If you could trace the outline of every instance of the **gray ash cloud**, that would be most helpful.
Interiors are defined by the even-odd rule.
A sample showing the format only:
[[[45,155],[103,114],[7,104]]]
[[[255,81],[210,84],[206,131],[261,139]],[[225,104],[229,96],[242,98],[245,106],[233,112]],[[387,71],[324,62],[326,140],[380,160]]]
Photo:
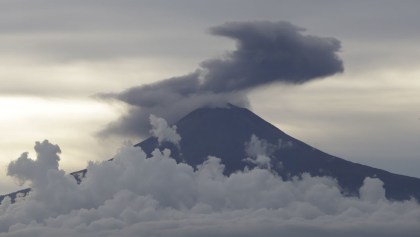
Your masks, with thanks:
[[[206,106],[220,106],[230,103],[245,107],[249,104],[247,94],[252,90],[275,83],[280,83],[297,85],[343,72],[343,63],[338,55],[341,45],[337,39],[303,34],[304,29],[287,22],[255,21],[257,22],[230,22],[210,29],[210,33],[236,40],[236,49],[218,58],[208,59],[201,63],[198,69],[187,75],[171,78],[154,83],[130,88],[118,93],[103,93],[98,97],[121,101],[129,105],[127,113],[111,124],[101,134],[140,135],[145,135],[150,129],[147,122],[151,113],[166,118],[170,123],[175,121],[187,113],[199,107]]]

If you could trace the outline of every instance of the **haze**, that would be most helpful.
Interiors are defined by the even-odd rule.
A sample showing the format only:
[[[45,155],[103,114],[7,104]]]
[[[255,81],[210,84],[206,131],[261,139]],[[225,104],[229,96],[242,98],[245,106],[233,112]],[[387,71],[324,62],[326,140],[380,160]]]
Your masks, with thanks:
[[[235,48],[234,41],[209,34],[207,29],[232,21],[254,21],[258,20],[285,21],[306,29],[305,34],[337,38],[341,43],[340,57],[344,62],[344,72],[298,86],[276,84],[253,90],[248,96],[252,110],[291,135],[329,153],[357,162],[399,173],[419,177],[420,110],[419,53],[418,40],[419,4],[415,1],[371,1],[367,2],[297,1],[217,1],[208,2],[186,1],[169,2],[165,1],[27,1],[17,0],[0,2],[0,63],[0,105],[3,110],[0,117],[2,134],[0,138],[1,164],[3,168],[24,151],[29,151],[35,141],[47,138],[60,145],[63,152],[60,167],[69,172],[85,167],[89,160],[103,160],[112,156],[116,148],[130,138],[134,143],[142,139],[138,136],[97,137],[98,133],[127,110],[122,103],[108,103],[95,97],[99,93],[119,93],[125,89],[193,72],[203,60],[220,57],[226,52]],[[2,172],[0,190],[4,193],[17,190],[15,183]]]

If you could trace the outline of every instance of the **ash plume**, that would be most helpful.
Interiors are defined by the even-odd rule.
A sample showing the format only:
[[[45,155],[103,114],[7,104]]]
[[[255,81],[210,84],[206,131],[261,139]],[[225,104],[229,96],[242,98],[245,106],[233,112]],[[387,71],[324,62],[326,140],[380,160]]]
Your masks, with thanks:
[[[205,106],[224,106],[228,102],[245,108],[249,105],[247,94],[252,90],[275,83],[298,85],[335,74],[343,71],[343,64],[338,55],[341,46],[337,39],[307,35],[303,33],[304,29],[287,22],[254,21],[256,22],[231,22],[210,29],[210,33],[217,36],[222,36],[236,41],[236,49],[219,58],[209,59],[201,63],[195,71],[183,76],[175,77],[149,84],[130,88],[118,93],[105,93],[99,94],[99,98],[122,101],[129,106],[128,111],[117,120],[110,124],[100,133],[104,135],[115,134],[145,136],[150,129],[147,122],[151,114],[165,118],[170,124],[194,109]]]

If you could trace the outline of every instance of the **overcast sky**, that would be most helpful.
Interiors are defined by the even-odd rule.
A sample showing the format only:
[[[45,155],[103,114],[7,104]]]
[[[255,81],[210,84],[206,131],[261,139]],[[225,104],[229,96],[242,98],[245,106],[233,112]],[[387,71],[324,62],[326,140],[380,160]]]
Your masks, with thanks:
[[[298,86],[275,84],[254,90],[248,96],[253,111],[292,136],[333,155],[393,172],[420,177],[420,50],[419,1],[278,1],[195,1],[119,1],[101,0],[83,1],[1,0],[0,5],[0,103],[2,110],[0,117],[0,164],[2,168],[0,188],[1,193],[16,190],[14,182],[5,176],[5,165],[25,151],[31,151],[34,141],[46,139],[59,144],[63,151],[61,168],[69,172],[84,168],[89,160],[109,159],[124,140],[140,141],[135,137],[104,138],[95,135],[125,112],[124,105],[117,103],[109,104],[94,97],[99,93],[118,93],[124,89],[191,73],[206,59],[218,57],[235,48],[235,41],[209,34],[209,28],[231,21],[254,21],[258,20],[285,21],[306,29],[304,33],[321,37],[333,37],[341,42],[340,56],[344,63],[344,72]]]

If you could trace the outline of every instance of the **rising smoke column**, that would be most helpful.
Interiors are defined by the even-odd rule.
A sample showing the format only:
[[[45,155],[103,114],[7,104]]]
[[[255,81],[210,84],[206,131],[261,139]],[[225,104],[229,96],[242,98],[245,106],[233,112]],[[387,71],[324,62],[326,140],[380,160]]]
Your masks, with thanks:
[[[121,101],[129,105],[128,112],[106,128],[101,134],[140,135],[146,135],[150,128],[147,124],[150,114],[165,118],[171,123],[197,108],[205,106],[221,106],[230,103],[243,107],[247,107],[249,103],[247,97],[248,92],[263,86],[278,83],[297,85],[332,75],[343,71],[343,64],[338,55],[341,46],[337,39],[307,35],[303,34],[304,29],[285,22],[255,21],[257,22],[231,22],[210,29],[210,33],[217,36],[222,36],[236,41],[236,49],[219,58],[204,60],[198,69],[187,75],[171,78],[154,83],[130,88],[119,93],[108,93],[100,94],[99,97]]]

